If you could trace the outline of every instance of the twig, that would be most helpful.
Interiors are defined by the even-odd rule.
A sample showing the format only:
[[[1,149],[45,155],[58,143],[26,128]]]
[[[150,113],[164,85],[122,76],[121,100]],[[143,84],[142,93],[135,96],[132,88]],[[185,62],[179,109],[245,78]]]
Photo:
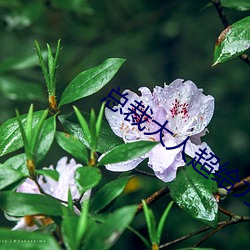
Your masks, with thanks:
[[[160,198],[166,194],[169,193],[169,189],[166,185],[166,187],[164,187],[157,191],[147,198],[145,200],[146,204],[149,205],[153,203]],[[140,213],[143,209],[143,205],[141,202],[139,205],[138,203],[137,210],[136,214]]]
[[[143,171],[138,169],[134,169],[134,172],[136,172],[142,175],[143,175],[156,178],[155,174]]]
[[[221,4],[221,1],[219,0],[211,0],[211,2],[215,7],[221,20],[225,29],[226,28],[231,25],[230,24],[230,23],[226,15],[225,14],[225,13]],[[239,57],[245,62],[249,65],[250,65],[250,60],[247,54],[241,54]]]
[[[211,0],[211,2],[215,7],[223,24],[225,29],[226,28],[231,25],[230,24],[230,23],[227,17],[226,16],[221,4],[220,0]]]
[[[218,207],[219,212],[220,211],[231,218],[234,218],[232,217],[236,216],[227,210],[221,207]]]
[[[62,203],[68,204],[68,202],[66,201],[64,201],[49,194],[45,192],[44,192],[42,188],[37,180],[38,179],[32,179],[36,184],[38,188],[40,193],[48,196]]]
[[[249,183],[250,183],[250,176],[247,177],[243,179],[239,182],[235,183],[234,186],[228,194],[226,190],[227,189],[230,189],[231,186],[226,187],[226,189],[223,188],[219,188],[218,191],[220,196],[228,196],[226,195],[231,194],[243,189],[246,187],[248,187],[248,185],[242,181],[245,181]]]
[[[196,235],[206,231],[210,229],[213,229],[209,226],[202,228],[196,231],[184,236],[179,238],[167,243],[160,245],[159,248],[164,248],[178,243],[185,240],[186,239],[190,238]]]
[[[227,221],[221,222],[219,226],[215,229],[210,232],[206,235],[193,246],[194,247],[196,247],[200,245],[209,238],[216,233],[226,227],[233,224],[238,224],[238,223],[250,221],[250,217],[246,216],[235,216],[229,221]]]
[[[244,216],[243,217],[241,216],[233,215],[232,219],[229,221],[225,221],[218,223],[218,227],[210,232],[205,236],[198,242],[193,246],[196,247],[202,243],[207,239],[217,232],[230,225],[234,224],[238,224],[238,223],[250,221],[250,217]],[[212,228],[213,227],[207,226],[189,234],[179,238],[167,243],[160,245],[159,248],[164,248],[178,243],[194,236],[209,230],[214,229]],[[231,214],[230,211],[229,213]]]

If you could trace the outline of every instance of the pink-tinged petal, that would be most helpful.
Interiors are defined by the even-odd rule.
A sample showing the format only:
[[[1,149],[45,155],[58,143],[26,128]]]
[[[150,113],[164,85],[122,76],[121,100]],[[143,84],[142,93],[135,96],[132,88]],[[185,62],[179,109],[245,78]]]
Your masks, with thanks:
[[[208,131],[208,130],[206,127],[204,130],[197,134],[190,137],[191,142],[195,144],[195,145],[199,145],[203,142],[201,142],[201,137],[205,136]]]
[[[198,89],[195,84],[191,81],[185,81],[181,79],[177,79],[163,89],[159,87],[154,89],[154,94],[155,98],[160,99],[159,103],[165,108],[168,113],[167,121],[168,119],[172,130],[176,134],[190,136],[199,133],[204,130],[210,121],[212,117],[214,110],[214,98],[208,94],[207,96],[202,93],[203,89]]]
[[[130,107],[130,103],[134,100],[138,100],[139,99],[138,95],[134,93],[129,90],[125,90],[122,94],[127,93],[129,94],[125,97],[128,98],[128,102],[124,106],[123,108],[122,105],[114,106],[113,108],[114,110],[118,109],[119,110],[115,112],[107,108],[105,110],[105,115],[111,128],[116,135],[120,137],[124,138],[127,133],[132,130],[132,126],[130,123],[130,122],[124,120],[124,115],[120,113],[120,109],[122,109],[123,113],[129,112],[128,109]],[[136,140],[136,137],[133,139]]]
[[[199,149],[204,150],[206,147],[206,151],[207,155],[203,154],[203,157],[206,159],[202,159],[199,161],[203,164],[206,162],[208,164],[213,168],[212,173],[219,169],[219,161],[218,163],[214,165],[212,164],[208,161],[205,160],[208,159],[211,157],[211,153],[212,154],[216,156],[211,149],[207,144],[208,143],[202,142],[202,144],[200,145],[196,145],[191,142],[190,143],[190,139],[186,144],[185,153],[192,158],[196,157],[197,161],[199,157],[196,153],[201,154],[202,154],[199,150]],[[216,162],[216,158],[215,157],[210,160],[215,163]],[[210,170],[209,168],[208,170]]]
[[[162,145],[158,145],[152,149],[149,153],[149,160],[148,164],[154,171],[157,177],[165,182],[169,182],[176,178],[176,171],[178,167],[186,165],[181,156],[181,148],[177,148],[172,150],[166,150]],[[169,141],[165,143],[167,147],[172,146],[173,146],[173,142]]]
[[[144,157],[140,157],[138,158],[124,162],[115,163],[113,164],[109,164],[105,165],[106,169],[110,170],[111,171],[118,172],[129,171],[137,167],[137,165],[138,165],[146,158]]]
[[[41,185],[45,192],[51,195],[56,198],[66,201],[67,201],[68,197],[68,190],[70,189],[72,196],[73,199],[79,198],[80,194],[77,188],[76,183],[74,177],[76,169],[82,165],[76,163],[74,159],[70,159],[69,163],[67,157],[62,157],[58,162],[56,168],[59,174],[59,178],[58,181],[56,181],[48,177],[46,177],[39,179],[39,184]],[[42,180],[45,179],[45,181]]]
[[[22,193],[38,194],[40,194],[40,192],[35,182],[32,180],[28,178],[17,188],[17,190],[15,191]]]

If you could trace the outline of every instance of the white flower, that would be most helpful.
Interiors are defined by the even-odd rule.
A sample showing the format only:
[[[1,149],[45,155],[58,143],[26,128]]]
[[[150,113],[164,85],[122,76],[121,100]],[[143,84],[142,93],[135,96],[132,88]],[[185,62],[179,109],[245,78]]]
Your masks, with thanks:
[[[156,176],[165,182],[169,182],[175,179],[177,168],[185,165],[182,155],[182,146],[168,151],[165,147],[173,147],[179,145],[189,137],[191,138],[186,142],[185,153],[193,158],[199,147],[208,149],[208,152],[212,152],[208,145],[204,142],[202,143],[200,138],[205,135],[207,126],[211,120],[214,110],[214,99],[211,95],[206,96],[202,93],[203,89],[198,89],[192,81],[185,81],[181,79],[177,79],[169,85],[162,87],[156,86],[152,93],[148,88],[144,87],[140,88],[141,97],[129,90],[125,90],[122,94],[129,93],[125,96],[129,101],[122,107],[121,103],[113,109],[119,109],[116,113],[106,107],[105,111],[106,117],[112,129],[117,136],[122,137],[125,143],[141,140],[145,140],[160,141],[161,139],[165,146],[160,144],[153,148],[150,152],[143,156],[130,161],[113,164],[107,164],[106,168],[112,171],[127,171],[133,169],[146,158],[149,158],[148,166],[154,170]],[[144,110],[149,106],[147,113],[152,119],[145,117],[142,119],[147,121],[141,124],[142,131],[139,130],[137,125],[132,125],[132,120],[130,114],[130,121],[126,121],[126,117],[125,113],[129,113],[131,108],[131,102],[135,105],[134,101],[141,102],[144,106]],[[159,133],[148,135],[145,133],[153,133],[161,128],[155,121],[162,125],[167,121],[166,128],[173,133],[173,135],[163,129],[162,138]],[[138,122],[141,116],[134,116],[134,119]],[[214,166],[215,171],[219,165]],[[152,110],[153,114],[151,114],[150,109]],[[118,111],[122,108],[122,112]]]
[[[52,165],[48,168],[43,168],[46,169],[56,170],[59,174],[59,178],[57,182],[55,180],[46,176],[39,176],[38,183],[45,193],[63,201],[68,201],[68,190],[70,190],[73,199],[77,199],[81,196],[77,188],[76,183],[74,179],[75,172],[78,167],[81,167],[81,165],[76,163],[74,159],[71,159],[68,164],[67,157],[64,157],[59,160],[55,169]],[[16,226],[11,230],[20,230],[20,229],[29,231],[33,231],[39,228],[36,224],[44,225],[48,224],[52,222],[49,217],[41,216],[25,216],[19,220]],[[41,194],[35,182],[28,178],[15,190],[18,192],[24,193]],[[89,198],[90,194],[90,189],[84,193],[84,194],[80,202],[84,201],[85,199]],[[37,222],[34,225],[34,219]]]

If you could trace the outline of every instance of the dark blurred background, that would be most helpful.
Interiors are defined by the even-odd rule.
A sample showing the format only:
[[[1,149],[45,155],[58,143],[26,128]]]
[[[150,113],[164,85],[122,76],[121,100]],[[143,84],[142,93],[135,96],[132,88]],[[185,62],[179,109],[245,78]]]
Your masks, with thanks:
[[[153,0],[117,0],[113,1],[83,0],[0,0],[0,115],[0,124],[15,115],[15,108],[26,114],[31,101],[35,104],[36,110],[46,108],[46,91],[42,73],[37,64],[34,42],[35,38],[45,51],[47,42],[55,49],[58,38],[62,39],[62,48],[59,58],[59,67],[57,73],[57,95],[59,99],[65,87],[78,73],[99,64],[107,58],[116,57],[126,58],[125,63],[111,82],[96,94],[75,103],[81,110],[88,111],[93,107],[98,110],[100,106],[100,100],[108,94],[111,89],[119,86],[121,90],[130,89],[137,92],[140,86],[147,86],[152,90],[154,86],[168,84],[177,78],[190,79],[207,94],[214,96],[216,102],[214,116],[208,128],[210,132],[204,139],[210,146],[223,163],[229,162],[229,169],[239,169],[240,180],[250,175],[249,144],[250,132],[248,131],[250,119],[249,105],[250,103],[249,66],[238,58],[212,68],[214,44],[223,27],[215,9],[211,6],[205,7],[209,1]],[[250,223],[243,223],[223,230],[202,245],[219,249],[241,249],[249,247]],[[171,211],[166,224],[162,242],[166,242],[205,226],[193,219],[175,205]],[[137,203],[164,185],[160,180],[147,177],[139,177],[136,190],[125,195],[120,199],[119,204]],[[219,204],[235,214],[249,215],[250,208],[243,204],[243,200],[250,202],[250,194],[243,197],[230,197]],[[130,233],[126,232],[112,249],[145,249],[139,240]],[[27,99],[15,94],[15,88],[12,90],[8,88],[11,84],[26,88],[31,84],[44,90],[27,95]],[[64,153],[54,142],[52,149],[40,167],[56,163]],[[170,199],[167,195],[152,206],[158,219]],[[232,23],[248,15],[250,12],[239,12],[227,9],[226,13]],[[142,214],[135,219],[134,227],[146,234],[144,218]],[[193,245],[200,237],[196,237],[168,249],[174,249]],[[117,174],[104,171],[106,178],[115,178]],[[62,107],[62,113],[72,112],[72,106]],[[9,225],[5,219],[1,216],[1,225]],[[21,59],[16,67],[9,66]],[[219,220],[228,219],[220,215]],[[145,168],[146,162],[140,167]]]

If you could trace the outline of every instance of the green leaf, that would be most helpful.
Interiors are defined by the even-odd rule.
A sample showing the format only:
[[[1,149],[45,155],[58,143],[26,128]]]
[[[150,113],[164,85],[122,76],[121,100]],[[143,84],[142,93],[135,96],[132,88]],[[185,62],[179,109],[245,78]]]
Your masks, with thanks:
[[[100,181],[102,177],[100,169],[93,167],[80,167],[82,168],[77,168],[75,175],[75,178],[78,189],[81,194],[82,194],[89,189],[95,187]]]
[[[33,132],[31,140],[31,150],[34,155],[36,152],[36,148],[38,145],[40,141],[38,140],[41,138],[43,130],[44,130],[45,120],[48,114],[48,110],[44,110],[44,111],[41,118],[38,122],[37,124],[32,131]],[[51,143],[49,141],[48,145],[50,146]],[[41,143],[42,146],[40,147],[43,147],[43,143]],[[51,118],[54,119],[54,117]],[[44,135],[47,136],[47,134]],[[53,136],[54,138],[54,135]]]
[[[101,106],[99,114],[97,118],[96,125],[96,137],[97,141],[98,141],[101,129],[102,124],[103,116],[105,105],[105,103],[102,103],[102,106]]]
[[[0,164],[0,190],[1,190],[16,182],[17,181],[24,179],[26,176],[19,171],[13,169],[5,165]]]
[[[17,193],[13,192],[1,192],[0,195],[0,208],[7,213],[12,216],[38,215],[41,214],[53,216],[62,216],[63,214],[63,210],[67,208],[66,207],[56,200],[48,196],[36,194]]]
[[[44,57],[42,53],[39,45],[37,41],[35,39],[35,44],[37,55],[41,68],[43,72],[47,87],[48,91],[52,90],[50,88],[50,82],[49,75],[45,62]]]
[[[62,233],[65,245],[66,245],[67,249],[72,250],[77,250],[77,244],[76,239],[77,227],[79,220],[78,216],[72,216],[68,217],[65,217],[62,223]]]
[[[57,181],[58,181],[59,177],[59,173],[55,170],[49,169],[38,169],[40,170],[36,170],[36,172],[37,174],[49,177],[54,180]]]
[[[82,240],[84,235],[85,235],[88,223],[87,224],[88,220],[89,205],[89,201],[87,200],[85,200],[83,204],[82,211],[82,212],[79,219],[77,226],[76,239],[77,244],[77,248],[78,250],[80,245]]]
[[[157,244],[157,240],[156,227],[156,223],[154,215],[151,209],[149,209],[145,201],[143,200],[142,199],[143,208],[146,221],[148,229],[148,231],[152,245],[155,244]]]
[[[127,227],[128,229],[129,230],[138,236],[149,250],[151,248],[151,244],[149,242],[144,236],[134,229],[131,227],[129,226]]]
[[[53,142],[55,136],[56,126],[56,117],[54,116],[44,121],[44,122],[41,133],[39,137],[37,152],[37,161],[39,162],[45,157],[51,146]]]
[[[97,141],[96,134],[96,116],[94,110],[95,109],[91,109],[90,118],[90,127],[91,143],[91,148],[94,152],[96,149],[96,145]]]
[[[218,205],[214,197],[213,198],[213,193],[217,193],[217,183],[211,179],[207,179],[194,170],[191,166],[187,166],[179,169],[177,175],[176,179],[168,184],[170,190],[170,194],[173,199],[178,205],[181,208],[188,213],[193,217],[201,221],[210,226],[216,227],[217,223]]]
[[[82,131],[84,135],[84,136],[86,139],[89,146],[91,145],[91,135],[90,130],[88,124],[86,120],[79,110],[78,109],[77,107],[73,106],[74,109],[78,120],[81,126]]]
[[[223,7],[225,7],[233,9],[240,11],[246,11],[250,10],[250,1],[248,0],[236,0],[238,1],[232,0],[221,0],[221,3]]]
[[[122,139],[116,136],[111,129],[107,122],[103,121],[102,120],[102,125],[101,127],[100,134],[97,146],[97,152],[103,153],[108,151],[117,146],[123,144],[123,143]],[[90,148],[89,144],[86,139],[86,138],[83,133],[81,128],[77,122],[77,119],[72,114],[74,113],[66,115],[59,116],[59,119],[63,126],[69,133],[73,135],[81,141],[86,147]],[[89,114],[85,113],[84,114],[85,117],[89,118]]]
[[[98,164],[98,166],[114,163],[126,161],[134,159],[143,155],[150,151],[152,148],[158,144],[158,142],[148,141],[138,141],[129,143],[126,144],[120,145],[113,149],[109,152],[102,158]]]
[[[98,191],[94,197],[91,204],[92,209],[94,212],[98,212],[100,211],[108,205],[116,198],[122,193],[128,181],[132,176],[128,176],[126,177],[120,178],[110,182],[106,184],[100,189]]]
[[[82,240],[87,228],[88,208],[88,201],[84,201],[82,211],[80,216],[73,216],[65,217],[62,223],[62,232],[64,241],[67,248],[68,249],[76,250],[80,249],[80,247]]]
[[[22,147],[23,143],[21,135],[19,128],[19,125],[16,117],[8,120],[0,126],[0,156],[2,156],[6,154],[14,151]],[[34,112],[33,119],[33,127],[37,124],[43,113],[43,111],[37,111],[39,112]],[[25,124],[27,118],[27,114],[20,116],[21,120],[22,120],[22,124]]]
[[[0,249],[23,250],[28,250],[32,249],[41,250],[59,250],[61,249],[53,238],[49,235],[44,234],[35,232],[17,231],[11,231],[6,229],[0,228],[1,241],[0,245]]]
[[[63,149],[70,154],[76,159],[83,164],[89,165],[88,164],[88,153],[86,148],[84,144],[75,137],[67,133],[61,132],[56,132],[56,139],[61,148]]]
[[[93,94],[100,90],[103,87],[112,79],[125,60],[120,58],[112,58],[106,60],[98,66],[82,72],[75,77],[69,84],[63,92],[59,106],[62,106]]]
[[[250,47],[250,16],[249,16],[245,18],[244,18],[228,27],[223,31],[222,32],[219,36],[215,46],[214,57],[214,62],[213,66],[219,63],[225,62],[240,55]]]
[[[103,224],[97,226],[92,229],[89,234],[86,240],[86,243],[83,248],[84,250],[95,249],[100,249],[105,250],[110,248],[117,240],[123,232],[128,225],[130,224],[134,217],[137,207],[135,206],[127,206],[116,210],[114,213],[110,214]]]
[[[162,233],[163,228],[167,217],[172,206],[174,202],[172,200],[168,205],[163,214],[158,225],[157,232],[157,244],[160,244],[160,241]]]
[[[27,168],[26,161],[27,159],[25,153],[21,154],[14,156],[10,158],[4,162],[4,165],[9,167],[9,168],[17,170],[27,176],[29,175],[29,172]]]
[[[43,89],[40,85],[33,83],[14,78],[14,77],[1,76],[0,79],[0,93],[7,98],[11,100],[20,101],[26,101],[24,102],[31,101],[38,101],[42,102],[46,100]]]

